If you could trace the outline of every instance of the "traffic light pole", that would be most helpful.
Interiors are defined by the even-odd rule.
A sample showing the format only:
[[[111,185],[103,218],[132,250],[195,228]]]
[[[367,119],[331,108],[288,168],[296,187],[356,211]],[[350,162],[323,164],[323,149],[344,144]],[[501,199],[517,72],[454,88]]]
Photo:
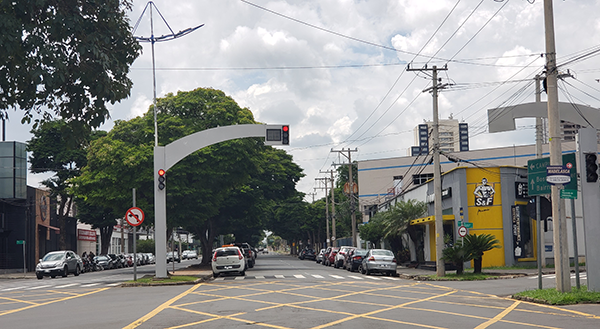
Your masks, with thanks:
[[[287,145],[289,142],[289,126],[285,125],[277,125],[245,124],[220,127],[204,130],[181,138],[165,146],[155,146],[154,151],[154,183],[155,219],[155,253],[156,257],[155,276],[158,278],[167,278],[166,248],[167,244],[166,201],[166,184],[161,190],[158,185],[159,177],[159,171],[163,170],[167,172],[170,168],[190,154],[205,147],[225,141],[235,139],[251,137],[263,137],[266,139],[265,144],[270,145]],[[285,133],[283,127],[287,127]]]

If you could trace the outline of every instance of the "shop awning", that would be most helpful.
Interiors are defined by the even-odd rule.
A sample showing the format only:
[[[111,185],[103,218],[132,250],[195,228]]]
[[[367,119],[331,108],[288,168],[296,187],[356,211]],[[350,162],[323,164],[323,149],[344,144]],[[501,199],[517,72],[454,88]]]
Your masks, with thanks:
[[[435,216],[429,216],[425,217],[416,219],[410,221],[409,225],[422,225],[436,221],[435,220]],[[455,218],[455,216],[451,214],[452,215],[442,215],[443,221],[453,221]]]

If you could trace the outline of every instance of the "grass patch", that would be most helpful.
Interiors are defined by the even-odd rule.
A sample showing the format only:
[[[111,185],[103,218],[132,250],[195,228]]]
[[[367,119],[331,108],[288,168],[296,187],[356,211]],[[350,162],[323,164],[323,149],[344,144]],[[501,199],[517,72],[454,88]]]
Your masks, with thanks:
[[[565,293],[558,292],[555,288],[550,288],[539,290],[529,290],[515,294],[513,295],[518,298],[532,299],[533,301],[546,303],[553,305],[565,305],[583,303],[600,303],[600,292],[592,292],[587,290],[587,286],[581,286],[581,289],[573,288],[571,292]]]
[[[460,275],[449,273],[442,277],[438,277],[437,275],[431,275],[425,276],[429,279],[435,281],[446,281],[450,280],[457,281],[472,281],[481,280],[496,279],[499,277],[495,275],[491,275],[483,273],[479,274],[469,273],[464,273]]]
[[[179,276],[175,275],[177,276],[170,276],[167,278],[156,279],[153,277],[149,276],[140,278],[135,281],[131,280],[126,282],[127,283],[169,283],[188,282],[192,282],[198,279],[198,277],[190,276]]]

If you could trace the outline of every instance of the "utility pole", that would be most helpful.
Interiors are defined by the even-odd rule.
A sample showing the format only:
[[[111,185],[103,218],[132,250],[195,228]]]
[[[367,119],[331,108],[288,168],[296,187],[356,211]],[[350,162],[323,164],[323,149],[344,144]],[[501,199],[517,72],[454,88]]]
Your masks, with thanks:
[[[329,209],[328,194],[327,190],[328,190],[327,186],[328,186],[327,182],[328,178],[315,178],[316,181],[323,180],[325,183],[325,188],[326,210],[326,242],[328,247],[330,244],[330,237],[329,218]],[[323,188],[319,188],[317,189],[321,189]]]
[[[540,196],[536,195],[536,218],[538,238],[538,259],[537,263],[538,267],[538,289],[543,289],[542,276],[543,275],[542,268],[545,267],[545,236],[542,230],[541,217]],[[536,116],[536,158],[542,158],[543,154],[542,143],[542,118]],[[536,103],[541,102],[540,76],[536,75],[535,79],[536,93]]]
[[[435,228],[436,256],[436,275],[441,277],[445,275],[445,263],[442,258],[443,254],[444,244],[443,217],[442,212],[442,196],[441,173],[440,160],[439,125],[438,102],[438,89],[442,89],[448,84],[442,84],[438,81],[437,72],[441,70],[447,70],[447,65],[440,69],[435,66],[429,68],[425,67],[420,69],[411,69],[409,64],[406,71],[432,71],[432,87],[422,90],[425,92],[432,91],[433,101],[433,131],[432,135],[433,141],[433,145],[432,150],[434,162],[434,206]]]
[[[552,0],[544,0],[544,16],[545,30],[546,60],[547,97],[550,146],[550,165],[555,166],[562,166],[562,151],[560,129],[560,121],[558,107],[557,81],[558,73],[556,65],[556,57],[553,15],[553,4]],[[556,289],[560,292],[571,292],[570,269],[568,250],[567,231],[566,216],[564,212],[565,206],[564,200],[560,198],[559,189],[557,185],[552,185],[551,190],[552,207],[553,229],[554,258],[556,277]]]
[[[338,152],[343,155],[348,159],[349,163],[349,175],[348,186],[350,202],[351,212],[352,237],[352,246],[356,247],[358,246],[357,241],[357,231],[356,214],[356,210],[354,194],[354,186],[353,177],[351,156],[351,152],[355,152],[359,151],[355,148],[354,150],[341,148],[343,150],[335,150],[331,149],[331,152]],[[348,152],[347,156],[344,152]]]
[[[331,187],[332,207],[332,236],[331,241],[332,239],[332,245],[337,247],[336,227],[335,200],[335,192],[334,175],[333,177],[334,172],[333,170],[329,171],[329,172],[331,176],[330,180],[332,188]]]

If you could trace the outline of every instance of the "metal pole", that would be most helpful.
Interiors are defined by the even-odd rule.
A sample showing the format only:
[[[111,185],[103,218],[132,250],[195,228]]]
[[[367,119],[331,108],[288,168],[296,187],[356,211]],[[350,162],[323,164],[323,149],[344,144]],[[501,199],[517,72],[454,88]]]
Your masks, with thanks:
[[[542,260],[545,256],[545,244],[544,239],[541,228],[542,224],[541,219],[541,213],[540,196],[536,196],[536,219],[538,234],[538,260],[537,265],[538,263],[538,289],[543,289],[542,276],[543,275],[542,268]]]
[[[151,40],[152,63],[153,81],[153,100],[154,128],[155,142],[155,146],[158,146],[158,136],[157,121],[156,88],[156,84],[155,61],[155,50],[154,48],[155,42],[153,30],[153,23],[152,6],[150,6],[150,10]]]
[[[23,266],[24,272],[23,270],[24,277],[26,274],[26,240],[23,240],[23,245],[22,243],[23,251]]]
[[[334,184],[333,171],[330,172],[331,176],[331,182],[332,186],[331,190],[332,202],[332,234],[333,238],[332,245],[337,247],[336,226],[335,213],[335,198],[334,191],[335,193]]]
[[[546,45],[547,94],[549,131],[550,137],[550,164],[554,166],[557,165],[562,165],[562,153],[560,129],[560,121],[558,109],[557,76],[555,41],[554,36],[553,9],[553,4],[552,0],[544,0],[545,43]],[[567,235],[566,232],[566,217],[564,213],[564,200],[560,199],[559,189],[557,185],[553,185],[551,189],[553,227],[554,259],[556,274],[556,287],[559,292],[569,292],[571,289],[570,279]]]
[[[543,289],[543,285],[542,278],[543,273],[542,269],[545,265],[545,238],[542,229],[540,200],[540,196],[536,196],[536,218],[538,241],[538,258],[537,262],[538,270],[538,289]],[[542,143],[542,118],[536,116],[536,158],[540,158],[543,156]],[[536,75],[535,79],[536,91],[536,103],[541,102],[540,76]]]
[[[351,151],[352,150],[348,149],[349,171],[350,198],[351,206],[351,214],[352,236],[352,246],[357,248],[357,240],[356,217],[355,206],[354,191],[353,174],[352,170]]]
[[[134,259],[133,264],[134,262],[134,281],[138,280],[137,279],[137,255],[136,246],[137,242],[136,231],[136,226],[133,226],[133,249]],[[133,207],[136,207],[136,189],[132,187],[132,201]]]
[[[570,198],[571,212],[572,225],[573,237],[574,259],[575,267],[576,281],[576,285],[577,289],[580,289],[580,279],[578,259],[579,256],[578,251],[578,245],[577,232],[576,219],[575,204],[575,200]]]

